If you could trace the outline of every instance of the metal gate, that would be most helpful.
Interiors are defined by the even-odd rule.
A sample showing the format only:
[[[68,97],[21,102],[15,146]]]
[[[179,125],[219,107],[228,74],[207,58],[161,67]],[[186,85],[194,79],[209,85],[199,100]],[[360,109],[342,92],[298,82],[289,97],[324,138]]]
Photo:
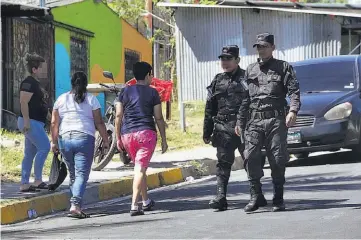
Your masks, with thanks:
[[[4,106],[9,110],[16,114],[20,114],[19,92],[20,84],[25,78],[29,74],[26,67],[26,54],[35,52],[43,57],[45,60],[41,68],[41,72],[39,78],[42,87],[46,92],[48,96],[48,102],[49,106],[52,106],[55,94],[54,87],[54,32],[52,24],[42,22],[38,22],[26,19],[8,18],[6,21],[5,54],[5,79],[6,97]]]

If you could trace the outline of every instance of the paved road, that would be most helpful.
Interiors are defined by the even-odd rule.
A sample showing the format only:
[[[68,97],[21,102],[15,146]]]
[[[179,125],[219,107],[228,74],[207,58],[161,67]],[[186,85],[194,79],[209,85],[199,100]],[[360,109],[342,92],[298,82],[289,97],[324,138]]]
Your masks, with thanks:
[[[270,211],[270,205],[253,213],[247,214],[242,211],[249,198],[245,171],[232,172],[229,190],[230,210],[223,212],[215,212],[208,208],[208,202],[215,190],[215,181],[214,177],[203,179],[197,182],[169,187],[154,191],[151,195],[157,202],[157,210],[143,216],[129,217],[129,198],[121,199],[88,207],[87,212],[91,213],[92,217],[84,220],[75,220],[66,218],[63,213],[40,220],[2,227],[2,239],[53,239],[58,238],[87,239],[91,238],[116,239],[144,238],[157,239],[166,238],[170,239],[177,238],[325,238],[361,238],[361,163],[351,158],[350,153],[338,153],[330,155],[313,157],[306,160],[291,163],[287,171],[287,185],[285,197],[287,201],[288,211],[275,213]],[[263,182],[267,200],[272,199],[272,188],[269,169],[266,169]]]

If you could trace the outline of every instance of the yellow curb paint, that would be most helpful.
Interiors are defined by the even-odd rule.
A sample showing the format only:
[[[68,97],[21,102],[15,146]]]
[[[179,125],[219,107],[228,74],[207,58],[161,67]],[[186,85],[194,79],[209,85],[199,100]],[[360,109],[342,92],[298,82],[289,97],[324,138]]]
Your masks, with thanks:
[[[54,194],[27,199],[8,203],[1,206],[1,224],[9,224],[29,219],[28,218],[28,210],[34,209],[37,213],[38,216],[56,211],[65,210],[68,206],[69,202],[67,193],[57,193]],[[99,201],[107,200],[131,193],[132,189],[133,177],[129,176],[118,180],[109,181],[98,185]],[[150,189],[156,188],[162,185],[169,185],[181,182],[183,181],[182,168],[176,168],[147,175],[147,184]]]
[[[127,178],[122,181],[117,182],[116,184],[116,188],[119,189],[119,192],[117,196],[116,197],[123,195],[128,194],[132,192],[132,188],[133,178]]]
[[[153,173],[155,174],[151,174],[147,176],[147,185],[149,189],[153,189],[158,187],[160,186],[160,182],[159,175],[158,173]]]
[[[54,211],[65,210],[68,206],[68,197],[66,193],[61,193],[57,194],[37,197],[21,201],[12,202],[12,203],[1,207],[1,224],[9,224],[29,219],[28,215],[28,211],[34,209],[38,216],[53,212]]]
[[[172,169],[159,173],[159,174],[161,185],[169,185],[181,182],[183,181],[183,176],[181,168],[174,168],[176,169]]]
[[[23,201],[18,201],[12,204],[11,204],[1,207],[1,224],[9,224],[28,219],[28,211],[30,207],[30,200],[25,200]]]
[[[27,216],[23,217],[19,214],[16,213],[16,209],[15,205],[9,205],[1,207],[1,224],[8,224],[16,222],[18,220],[26,219]],[[20,208],[19,206],[22,204],[18,202],[17,205],[19,209],[20,210]]]
[[[132,189],[132,179],[134,178],[122,178],[124,179],[107,182],[100,185],[99,186],[99,201],[108,200],[114,198],[119,197],[122,195],[131,193]]]
[[[99,193],[99,199],[100,201],[108,199],[108,196],[107,196],[111,189],[111,183],[104,183],[100,185],[99,185],[98,189]]]
[[[12,205],[1,206],[1,224],[9,224],[15,221],[15,215],[16,217],[15,211],[15,207]]]
[[[32,199],[31,200],[29,204],[29,208],[35,210],[38,216],[40,215],[44,215],[46,213],[51,212],[51,205],[50,200],[51,202],[51,197],[49,196],[45,196],[47,197],[36,197]]]
[[[70,203],[69,204],[68,194],[66,193],[61,193],[59,194],[53,195],[51,199],[51,209],[55,211],[59,211],[67,209]]]

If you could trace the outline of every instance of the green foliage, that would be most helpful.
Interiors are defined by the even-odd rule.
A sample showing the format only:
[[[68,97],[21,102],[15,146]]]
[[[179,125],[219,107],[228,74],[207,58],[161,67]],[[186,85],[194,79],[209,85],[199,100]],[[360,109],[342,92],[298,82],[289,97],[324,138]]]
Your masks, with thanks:
[[[145,8],[145,1],[143,0],[116,0],[111,6],[119,15],[119,16],[123,18],[131,24],[136,24],[143,11]]]

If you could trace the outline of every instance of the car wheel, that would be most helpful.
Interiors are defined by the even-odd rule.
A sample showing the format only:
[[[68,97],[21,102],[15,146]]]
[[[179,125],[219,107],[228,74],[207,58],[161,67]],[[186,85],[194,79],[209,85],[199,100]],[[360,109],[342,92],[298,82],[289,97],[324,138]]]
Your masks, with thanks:
[[[306,158],[310,155],[309,154],[308,152],[303,152],[305,153],[297,153],[293,155],[298,159],[301,159]]]

